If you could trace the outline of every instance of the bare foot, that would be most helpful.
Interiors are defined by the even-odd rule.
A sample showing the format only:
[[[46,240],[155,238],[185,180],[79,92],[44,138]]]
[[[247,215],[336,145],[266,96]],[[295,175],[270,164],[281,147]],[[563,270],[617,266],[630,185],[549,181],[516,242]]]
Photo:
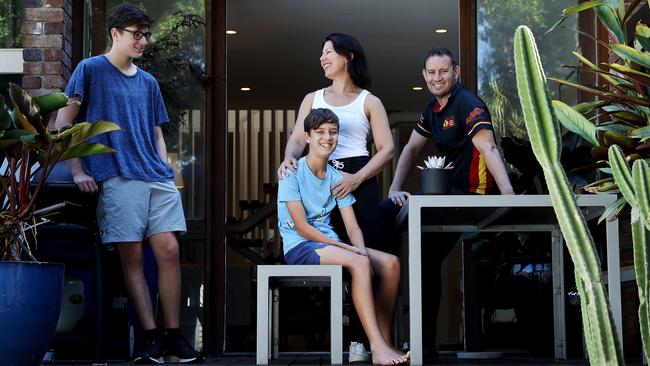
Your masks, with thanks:
[[[394,350],[386,344],[380,347],[376,347],[372,348],[372,360],[373,364],[378,365],[399,365],[408,363],[410,357],[409,353],[403,354]]]

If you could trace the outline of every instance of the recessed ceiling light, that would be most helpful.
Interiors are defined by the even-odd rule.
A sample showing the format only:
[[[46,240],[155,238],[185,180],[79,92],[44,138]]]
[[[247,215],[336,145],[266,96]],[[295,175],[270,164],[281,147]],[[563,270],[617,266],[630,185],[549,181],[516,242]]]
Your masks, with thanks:
[[[249,87],[243,87],[239,89],[242,91],[246,91],[244,92],[251,91],[251,88]]]
[[[449,30],[445,29],[439,28],[441,29],[435,29],[435,32],[438,33],[447,33],[447,31]]]
[[[228,30],[227,29],[226,34],[231,35],[237,34],[237,31],[233,30]]]
[[[412,87],[412,90],[416,91],[420,91],[423,90],[423,87],[419,86],[416,86]]]

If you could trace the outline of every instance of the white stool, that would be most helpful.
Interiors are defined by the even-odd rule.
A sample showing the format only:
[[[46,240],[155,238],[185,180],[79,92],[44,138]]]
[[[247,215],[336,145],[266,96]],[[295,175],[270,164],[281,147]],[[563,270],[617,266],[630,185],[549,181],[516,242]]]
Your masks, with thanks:
[[[257,365],[267,365],[269,359],[277,359],[278,353],[279,294],[278,287],[307,286],[329,286],[331,293],[330,303],[331,363],[338,365],[342,364],[343,355],[342,320],[342,267],[338,265],[258,265],[257,290],[257,334],[256,361]]]

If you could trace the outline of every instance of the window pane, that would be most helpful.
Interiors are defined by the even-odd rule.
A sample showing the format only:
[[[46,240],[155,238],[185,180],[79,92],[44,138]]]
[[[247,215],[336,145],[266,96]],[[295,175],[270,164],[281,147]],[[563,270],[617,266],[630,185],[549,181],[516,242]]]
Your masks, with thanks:
[[[578,1],[560,0],[534,0],[523,2],[516,0],[479,0],[477,4],[478,44],[478,94],[487,104],[492,114],[496,137],[512,136],[525,139],[526,133],[517,92],[513,53],[513,40],[516,27],[522,24],[527,25],[534,34],[546,75],[576,81],[577,75],[573,69],[563,68],[562,65],[576,64],[576,59],[570,52],[578,47],[577,29],[577,16],[569,17],[561,27],[548,34],[544,34],[559,18],[564,8],[576,5]],[[559,88],[557,84],[549,82],[550,97],[572,103],[577,99],[576,91],[566,88]]]
[[[0,0],[0,48],[22,48],[22,40],[24,13],[24,5],[22,0]]]

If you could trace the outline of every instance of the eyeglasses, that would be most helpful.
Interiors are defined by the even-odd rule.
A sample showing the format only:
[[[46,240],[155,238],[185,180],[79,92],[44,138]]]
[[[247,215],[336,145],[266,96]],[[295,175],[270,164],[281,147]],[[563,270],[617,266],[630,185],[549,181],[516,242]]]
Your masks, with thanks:
[[[119,28],[120,30],[125,31],[132,34],[134,40],[139,40],[143,38],[144,37],[148,42],[153,34],[150,32],[144,32],[144,33],[140,31],[134,31],[123,28]]]

